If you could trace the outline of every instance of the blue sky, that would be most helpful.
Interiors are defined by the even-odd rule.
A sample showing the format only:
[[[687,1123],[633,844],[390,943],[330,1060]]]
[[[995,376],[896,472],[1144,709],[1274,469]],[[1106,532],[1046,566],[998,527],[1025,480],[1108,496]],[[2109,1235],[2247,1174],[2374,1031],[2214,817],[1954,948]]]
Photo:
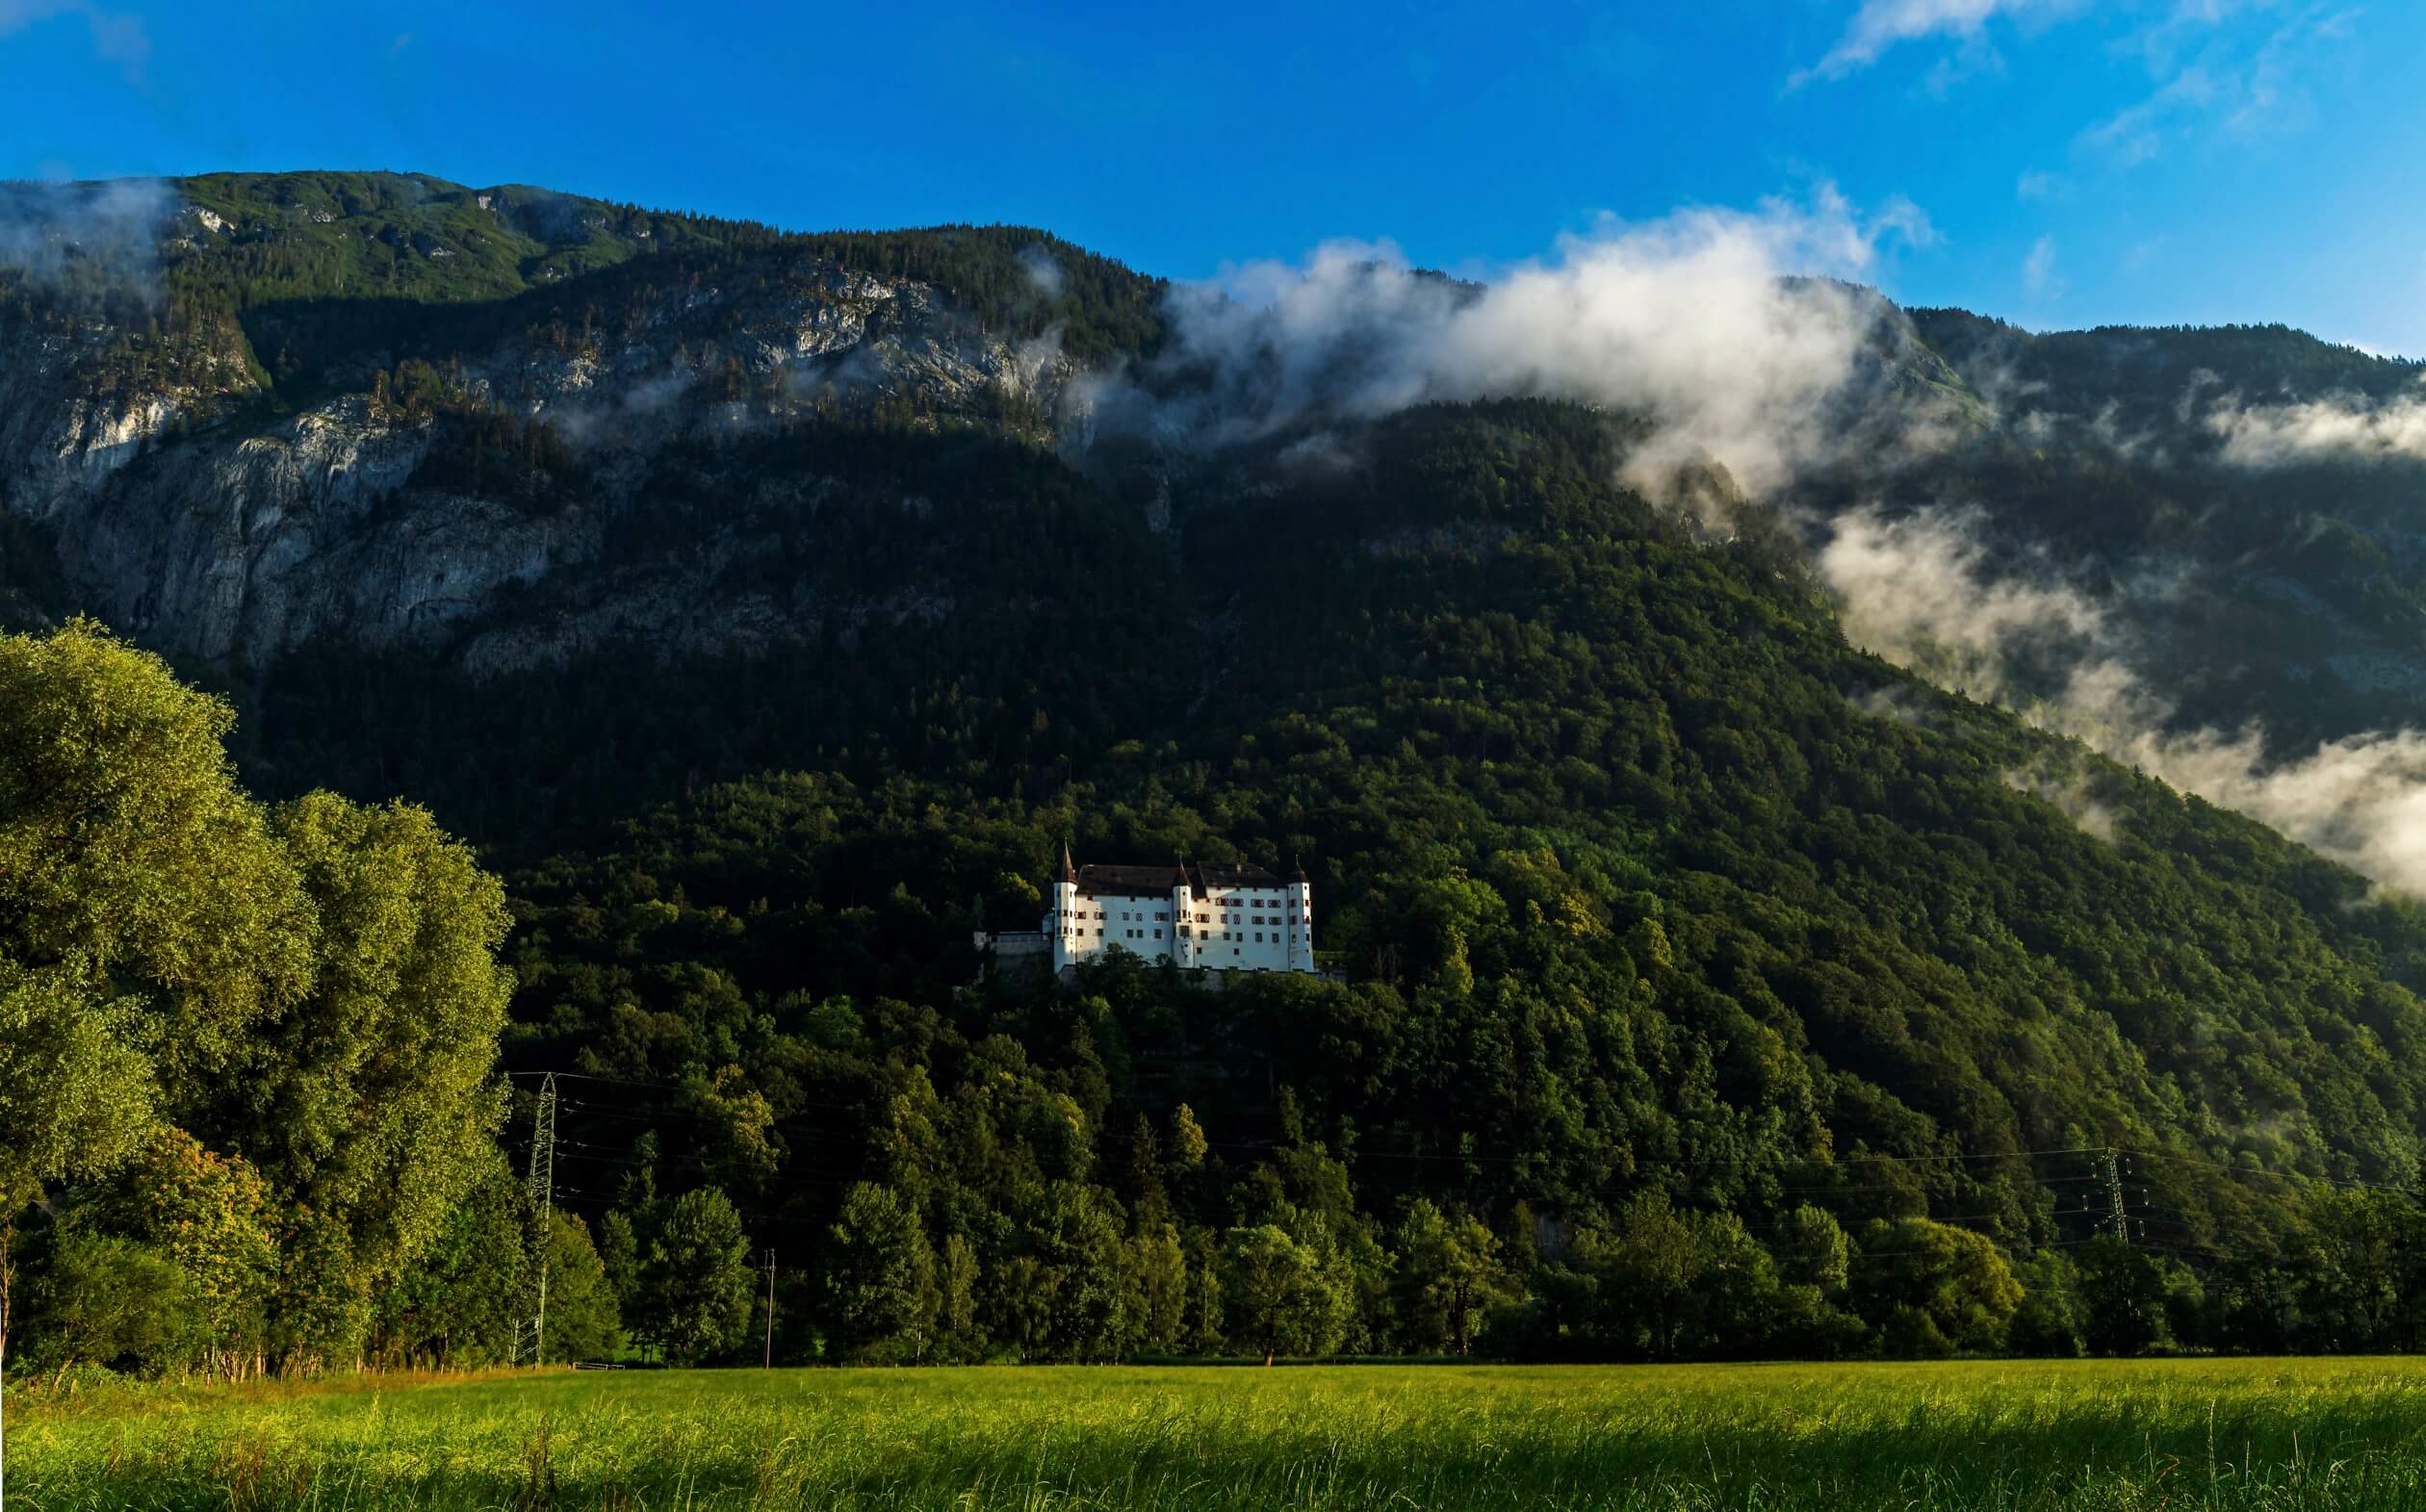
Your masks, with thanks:
[[[412,168],[477,185],[512,181],[811,227],[1004,219],[1038,224],[1152,271],[1194,278],[1247,260],[1301,257],[1328,239],[1390,240],[1418,263],[1478,272],[1538,255],[1609,217],[1648,221],[1686,206],[1812,200],[1831,185],[1868,217],[1908,200],[1927,229],[1887,238],[1871,274],[1899,300],[1968,305],[2031,325],[2280,320],[2379,349],[2426,355],[2426,4],[2418,0],[1724,0],[1636,5],[1135,6],[466,4],[357,7],[288,1],[0,0],[0,176],[84,176],[326,167]]]

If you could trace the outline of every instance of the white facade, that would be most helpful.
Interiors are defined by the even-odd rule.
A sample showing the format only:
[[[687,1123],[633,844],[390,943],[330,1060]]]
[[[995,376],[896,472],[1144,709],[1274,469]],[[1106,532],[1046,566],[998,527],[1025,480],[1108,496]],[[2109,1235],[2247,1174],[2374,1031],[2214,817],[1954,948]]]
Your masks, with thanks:
[[[1066,850],[1042,928],[1056,971],[1122,950],[1151,961],[1172,961],[1184,969],[1315,972],[1310,882],[1302,874],[1287,883],[1256,866],[1216,862],[1187,867],[1073,866]]]

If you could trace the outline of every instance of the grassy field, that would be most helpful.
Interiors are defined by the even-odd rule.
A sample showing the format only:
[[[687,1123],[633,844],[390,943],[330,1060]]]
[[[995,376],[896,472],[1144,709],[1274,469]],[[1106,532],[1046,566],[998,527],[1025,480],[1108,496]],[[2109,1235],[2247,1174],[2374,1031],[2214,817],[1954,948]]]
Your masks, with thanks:
[[[504,1508],[1439,1508],[1828,1509],[2426,1508],[2426,1364],[2405,1360],[1536,1369],[1508,1368],[1073,1369],[588,1373],[215,1392],[180,1391],[10,1405],[8,1503],[13,1509]]]

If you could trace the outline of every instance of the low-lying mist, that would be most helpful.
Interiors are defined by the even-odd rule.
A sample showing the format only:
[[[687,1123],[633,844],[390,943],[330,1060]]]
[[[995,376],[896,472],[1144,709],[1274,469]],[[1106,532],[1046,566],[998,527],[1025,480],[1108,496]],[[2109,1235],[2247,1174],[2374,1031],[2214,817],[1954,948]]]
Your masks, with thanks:
[[[2072,737],[2184,790],[2255,818],[2387,886],[2426,897],[2426,734],[2412,730],[2367,733],[2331,741],[2293,760],[2269,759],[2263,725],[2179,730],[2175,705],[2136,669],[2130,637],[2092,597],[2062,581],[2058,565],[2041,559],[2005,571],[1993,563],[1974,518],[1935,511],[1891,522],[1871,509],[1840,518],[1816,562],[1821,577],[1843,600],[1843,628],[1857,645],[1974,694],[2007,704],[2039,727]],[[2098,833],[2111,834],[2113,818],[2100,810],[2094,822],[2063,793],[2044,793]]]

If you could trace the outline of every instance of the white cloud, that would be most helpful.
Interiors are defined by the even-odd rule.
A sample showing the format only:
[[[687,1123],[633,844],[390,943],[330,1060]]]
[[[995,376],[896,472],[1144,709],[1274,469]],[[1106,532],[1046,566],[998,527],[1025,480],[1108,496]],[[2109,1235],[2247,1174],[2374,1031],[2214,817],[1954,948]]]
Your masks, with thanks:
[[[116,65],[131,85],[142,86],[151,51],[150,38],[139,16],[107,11],[89,0],[0,0],[0,38],[35,24],[60,16],[81,17],[87,24],[95,57]]]
[[[2223,90],[2203,65],[2183,69],[2155,92],[2083,131],[2080,143],[2124,167],[2132,167],[2157,157],[2185,122],[2212,109]]]
[[[176,197],[167,185],[155,180],[123,179],[90,183],[0,184],[0,262],[41,283],[86,276],[97,270],[130,282],[130,286],[150,289],[157,270],[157,238],[177,208]]]
[[[2078,774],[2039,768],[2008,771],[2003,777],[2006,786],[2037,797],[2065,812],[2083,831],[2110,843],[2117,839],[2117,814],[2096,795],[2089,782]]]
[[[1045,299],[1057,298],[1063,292],[1066,282],[1065,272],[1048,249],[1041,244],[1031,244],[1020,249],[1018,258],[1033,291]]]
[[[2178,143],[2213,129],[2244,141],[2298,130],[2314,115],[2305,75],[2332,45],[2350,40],[2360,12],[2304,4],[2288,20],[2257,33],[2228,23],[2275,12],[2281,0],[2218,1],[2180,9],[2170,23],[2146,30],[2136,39],[2159,84],[2152,93],[2082,131],[2078,145],[2124,168],[2151,161]]]
[[[2153,266],[2168,244],[2169,237],[2160,235],[2136,242],[2126,252],[2121,262],[2121,270],[2128,275],[2137,275]]]
[[[1842,622],[1847,637],[1858,645],[1904,665],[1924,667],[1935,679],[1982,697],[2002,698],[2012,693],[2005,669],[2025,640],[2078,656],[2104,633],[2104,616],[2089,598],[2067,586],[1988,577],[1984,552],[1967,520],[1935,514],[1893,523],[1865,509],[1840,518],[1817,561],[1820,575],[1843,598]]]
[[[1790,279],[1796,272],[1854,278],[1871,272],[1881,241],[1923,243],[1933,235],[1919,208],[1898,200],[1868,218],[1825,187],[1804,205],[1771,200],[1753,212],[1696,208],[1646,224],[1612,220],[1483,284],[1417,272],[1390,243],[1330,243],[1301,264],[1255,263],[1172,295],[1173,338],[1155,364],[1096,380],[1088,394],[1095,434],[1148,435],[1159,444],[1209,448],[1271,436],[1293,426],[1381,416],[1420,402],[1534,395],[1574,398],[1646,416],[1660,428],[1635,458],[1644,487],[1694,457],[1713,455],[1756,493],[1844,441],[1822,409],[1848,377],[1884,307],[1873,295],[1844,283]]]
[[[2023,265],[2023,280],[2026,291],[2033,299],[2053,299],[2062,297],[2066,285],[2057,269],[2057,248],[2052,235],[2042,235],[2035,241]]]
[[[2095,5],[2086,0],[1861,0],[1837,41],[1819,62],[1788,78],[1790,91],[1818,79],[1839,79],[1867,67],[1899,45],[1935,40],[1951,44],[1923,79],[1928,91],[1943,96],[1964,78],[2004,67],[1993,39],[2001,33],[2033,33],[2083,16],[2108,35],[2107,52],[2140,58],[2152,82],[2147,94],[2087,124],[2075,138],[2075,152],[2125,169],[2147,162],[2203,132],[2219,131],[2245,141],[2299,129],[2315,115],[2308,81],[2316,64],[2354,35],[2361,10],[2329,0],[2177,0],[2167,8],[2152,0]],[[2021,175],[2016,193],[2025,200],[2063,198],[2071,186],[2054,173],[2035,169]]]
[[[2337,455],[2380,459],[2401,457],[2426,460],[2426,397],[2405,397],[2378,403],[2342,397],[2290,404],[2244,407],[2233,403],[2219,404],[2207,417],[2207,427],[2223,441],[2222,456],[2228,463],[2262,469],[2315,456]]]
[[[1991,19],[1998,17],[2053,19],[2080,9],[2078,0],[1865,0],[1832,49],[1818,64],[1794,75],[1788,86],[1794,89],[1814,78],[1836,79],[1865,68],[1897,44],[1946,35],[1972,43],[1977,42]]]
[[[2025,171],[2016,182],[2016,197],[2026,201],[2055,201],[2070,197],[2072,185],[2064,175],[2050,171],[2033,169]]]

